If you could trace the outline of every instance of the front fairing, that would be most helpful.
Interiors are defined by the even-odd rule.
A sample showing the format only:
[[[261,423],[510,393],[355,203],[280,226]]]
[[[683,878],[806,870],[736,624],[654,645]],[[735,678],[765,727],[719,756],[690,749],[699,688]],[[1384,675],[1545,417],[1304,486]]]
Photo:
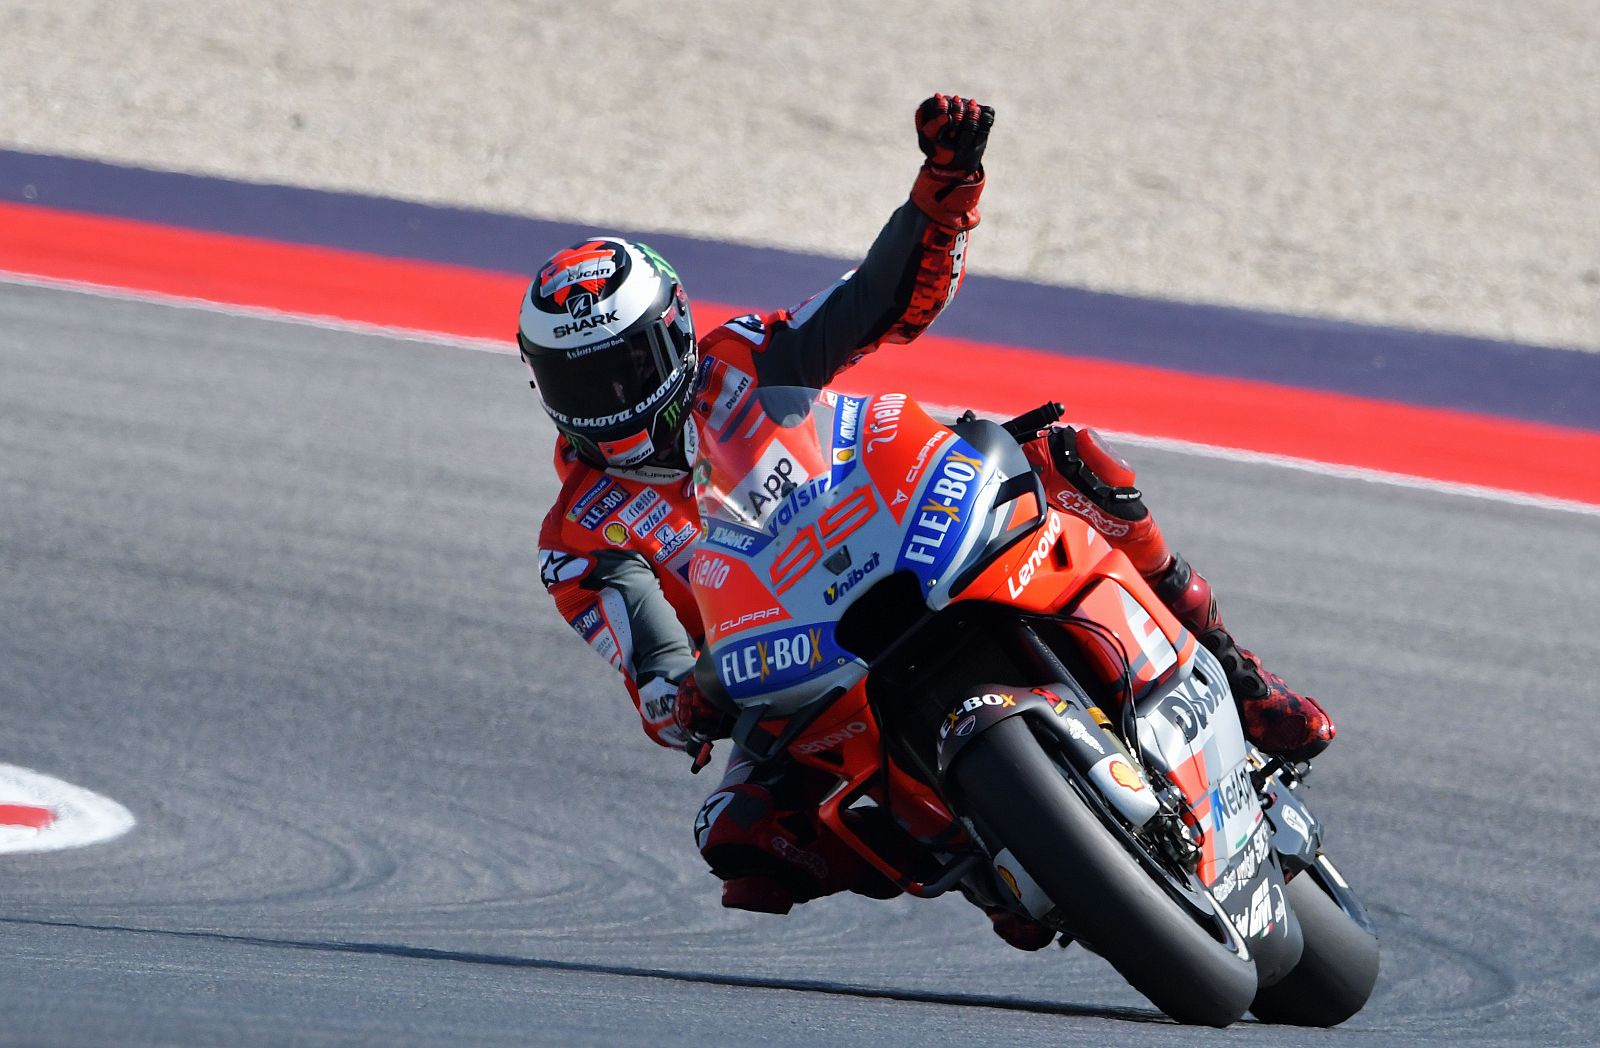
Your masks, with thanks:
[[[708,659],[729,696],[741,706],[759,702],[776,713],[795,710],[819,694],[855,684],[866,674],[868,664],[838,641],[838,621],[874,584],[899,571],[912,574],[930,610],[949,603],[952,587],[992,535],[997,490],[1016,465],[983,453],[899,392],[857,397],[801,387],[765,387],[754,391],[736,423],[723,427],[721,440],[699,432],[694,477],[704,531],[688,573],[707,628]]]

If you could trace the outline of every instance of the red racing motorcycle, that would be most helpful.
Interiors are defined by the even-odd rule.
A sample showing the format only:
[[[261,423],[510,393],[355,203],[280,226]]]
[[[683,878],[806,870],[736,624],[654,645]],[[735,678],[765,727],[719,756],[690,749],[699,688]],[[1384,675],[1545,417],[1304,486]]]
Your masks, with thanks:
[[[1266,758],[1247,743],[1223,672],[1213,656],[1173,618],[1124,556],[1085,522],[1052,508],[1018,444],[1057,416],[1049,407],[1002,425],[969,416],[947,427],[899,392],[860,397],[786,386],[762,389],[722,441],[699,433],[694,478],[705,530],[689,571],[708,631],[696,674],[703,691],[738,717],[732,737],[757,760],[791,759],[829,778],[819,813],[824,824],[904,892],[926,898],[957,889],[978,906],[1023,914],[1100,954],[1161,1010],[1180,1022],[1226,1027],[1249,1010],[1264,1021],[1331,1027],[1363,1008],[1377,977],[1378,949],[1371,919],[1322,848],[1323,830],[1298,789],[1308,768]]]

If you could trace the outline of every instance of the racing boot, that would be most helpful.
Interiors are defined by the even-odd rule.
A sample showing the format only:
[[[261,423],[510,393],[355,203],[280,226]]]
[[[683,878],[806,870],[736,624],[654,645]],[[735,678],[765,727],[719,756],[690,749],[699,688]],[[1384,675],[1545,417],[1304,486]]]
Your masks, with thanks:
[[[726,908],[781,915],[787,914],[799,900],[794,890],[782,880],[771,874],[753,873],[730,878],[723,882],[722,895],[722,906]]]
[[[1031,952],[1043,949],[1055,940],[1056,934],[1053,930],[1031,919],[1002,908],[986,909],[994,933],[1009,945],[1019,950]]]
[[[1200,642],[1218,658],[1237,702],[1247,739],[1265,753],[1293,762],[1308,761],[1322,752],[1337,733],[1330,716],[1315,700],[1292,691],[1279,676],[1263,668],[1257,656],[1237,644],[1220,619],[1210,585],[1182,556],[1174,554],[1169,565],[1154,577],[1147,576],[1156,594],[1186,628],[1195,633]]]

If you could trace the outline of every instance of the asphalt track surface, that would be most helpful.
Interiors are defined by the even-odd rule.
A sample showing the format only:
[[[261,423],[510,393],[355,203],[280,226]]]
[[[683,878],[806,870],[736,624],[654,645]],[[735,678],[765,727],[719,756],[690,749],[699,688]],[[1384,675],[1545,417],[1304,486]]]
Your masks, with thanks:
[[[345,1043],[668,1044],[1590,1044],[1600,985],[1593,871],[1600,732],[1592,713],[1600,539],[1595,518],[1145,449],[1135,458],[1169,535],[1216,581],[1235,631],[1337,711],[1342,734],[1310,785],[1336,855],[1383,931],[1384,972],[1369,1008],[1335,1033],[1239,1025],[1223,1033],[1174,1027],[1080,947],[1028,956],[1008,951],[961,901],[826,899],[781,919],[723,911],[693,849],[689,822],[708,783],[642,737],[618,685],[558,619],[538,585],[532,540],[553,491],[546,464],[551,438],[513,358],[261,319],[0,284],[0,757],[112,796],[140,820],[128,836],[84,850],[0,858],[0,1042],[32,1045]]]

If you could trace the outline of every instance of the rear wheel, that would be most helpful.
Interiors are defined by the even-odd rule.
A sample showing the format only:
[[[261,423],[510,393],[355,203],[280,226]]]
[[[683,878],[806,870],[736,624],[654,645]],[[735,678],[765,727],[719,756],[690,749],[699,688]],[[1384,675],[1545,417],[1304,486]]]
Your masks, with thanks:
[[[1180,1022],[1221,1027],[1240,1019],[1257,993],[1257,975],[1253,964],[1206,928],[1187,912],[1086,804],[1019,715],[996,724],[968,746],[952,769],[966,809],[995,844],[1008,849],[1061,912],[1064,923],[1164,1012]]]
[[[1286,894],[1303,931],[1304,949],[1299,963],[1283,980],[1259,991],[1250,1009],[1263,1022],[1332,1028],[1357,1013],[1366,1003],[1374,987],[1379,969],[1378,940],[1344,913],[1307,870],[1288,882]]]

